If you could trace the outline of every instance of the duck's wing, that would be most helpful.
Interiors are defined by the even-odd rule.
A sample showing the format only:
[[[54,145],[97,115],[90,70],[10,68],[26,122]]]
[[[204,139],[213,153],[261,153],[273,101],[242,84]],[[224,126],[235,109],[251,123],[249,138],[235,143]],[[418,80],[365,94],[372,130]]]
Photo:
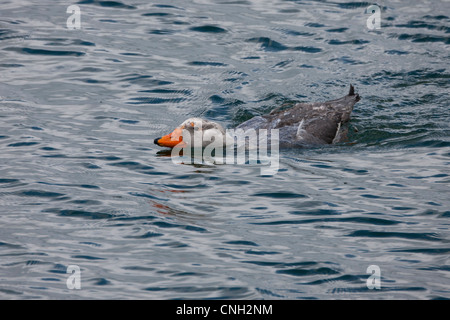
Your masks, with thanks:
[[[263,116],[266,120],[266,126],[271,129],[295,126],[300,126],[304,136],[298,134],[296,138],[302,140],[302,138],[309,136],[311,141],[322,141],[329,144],[339,141],[344,135],[345,129],[344,125],[350,120],[350,116],[354,105],[360,100],[360,96],[356,94],[353,86],[350,86],[349,94],[341,98],[325,102],[307,103],[299,103],[295,105],[290,109],[273,113]]]
[[[242,129],[246,131],[250,129],[256,130],[261,129],[267,129],[269,124],[270,124],[268,119],[263,116],[256,116],[244,122],[235,128],[238,129]]]
[[[251,129],[257,130],[260,129],[280,129],[280,146],[294,146],[312,144],[329,144],[339,142],[345,137],[346,129],[345,125],[350,119],[350,115],[356,102],[360,101],[360,96],[356,94],[354,88],[351,84],[349,93],[343,97],[325,102],[305,103],[297,103],[292,108],[285,110],[275,110],[268,114],[254,117],[238,126],[237,128],[245,131]]]

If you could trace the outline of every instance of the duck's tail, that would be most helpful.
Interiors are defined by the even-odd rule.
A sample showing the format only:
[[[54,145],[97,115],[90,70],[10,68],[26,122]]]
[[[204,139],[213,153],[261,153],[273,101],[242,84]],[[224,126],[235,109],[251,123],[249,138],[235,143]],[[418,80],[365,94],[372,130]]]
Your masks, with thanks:
[[[353,85],[351,83],[350,85],[350,89],[348,95],[349,96],[355,96],[356,103],[358,100],[359,102],[361,98],[360,98],[359,94],[355,93],[355,89]]]

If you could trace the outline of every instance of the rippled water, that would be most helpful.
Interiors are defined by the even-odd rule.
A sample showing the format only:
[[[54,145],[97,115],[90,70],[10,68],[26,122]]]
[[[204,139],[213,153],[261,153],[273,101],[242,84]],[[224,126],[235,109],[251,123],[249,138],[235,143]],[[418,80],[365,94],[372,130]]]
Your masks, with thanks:
[[[9,0],[0,2],[0,299],[65,299],[69,298],[126,299],[227,298],[238,299],[425,299],[450,298],[450,211],[449,66],[450,30],[449,1],[379,1],[381,8],[381,29],[372,31],[366,27],[368,2],[298,1],[215,1],[211,0],[154,2],[85,0],[77,3],[81,10],[81,30],[67,29],[67,2]],[[344,95],[352,82],[363,99],[354,107],[350,144],[304,150],[286,150],[281,153],[279,172],[273,176],[261,176],[259,165],[176,165],[152,140],[167,133],[188,117],[198,116],[217,121],[229,128],[287,102],[330,100]],[[78,265],[81,270],[81,290],[69,290],[66,284],[68,265]],[[381,290],[367,288],[369,265],[380,266]]]

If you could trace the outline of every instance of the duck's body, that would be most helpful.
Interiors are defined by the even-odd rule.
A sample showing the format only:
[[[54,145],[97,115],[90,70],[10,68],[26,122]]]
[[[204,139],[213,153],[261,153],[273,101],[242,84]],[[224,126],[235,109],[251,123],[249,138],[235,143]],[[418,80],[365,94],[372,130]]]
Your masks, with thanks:
[[[281,110],[277,109],[268,114],[254,117],[247,121],[239,125],[236,129],[241,129],[245,132],[252,130],[258,131],[262,129],[266,130],[270,139],[271,130],[277,129],[279,137],[279,147],[284,148],[337,143],[345,140],[348,130],[345,125],[350,119],[350,115],[356,102],[360,101],[360,96],[354,92],[354,86],[350,86],[350,90],[348,94],[341,98],[325,102],[307,103],[301,103],[295,104],[292,108],[285,110]],[[204,142],[210,143],[212,136],[218,137],[219,135],[225,142],[225,130],[218,124],[214,122],[197,118],[193,118],[187,120],[172,133],[161,138],[155,139],[155,144],[168,147],[173,147],[183,140],[182,131],[186,129],[190,130],[194,132],[200,128]]]
[[[279,141],[280,147],[299,147],[307,145],[328,144],[337,143],[345,140],[348,130],[345,125],[350,119],[350,115],[354,106],[360,99],[359,95],[355,93],[352,85],[349,94],[339,99],[324,102],[308,103],[297,103],[291,109],[279,111],[277,109],[266,115],[261,116],[257,116],[243,123],[237,127],[245,130],[250,129],[279,129]]]

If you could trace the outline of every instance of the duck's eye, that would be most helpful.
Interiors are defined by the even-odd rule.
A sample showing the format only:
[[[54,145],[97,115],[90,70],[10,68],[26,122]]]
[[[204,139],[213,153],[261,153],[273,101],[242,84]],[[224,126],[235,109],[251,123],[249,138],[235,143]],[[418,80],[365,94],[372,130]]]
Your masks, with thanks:
[[[194,122],[191,122],[190,125],[191,126],[193,130],[198,131],[199,130],[199,126],[198,128]]]

